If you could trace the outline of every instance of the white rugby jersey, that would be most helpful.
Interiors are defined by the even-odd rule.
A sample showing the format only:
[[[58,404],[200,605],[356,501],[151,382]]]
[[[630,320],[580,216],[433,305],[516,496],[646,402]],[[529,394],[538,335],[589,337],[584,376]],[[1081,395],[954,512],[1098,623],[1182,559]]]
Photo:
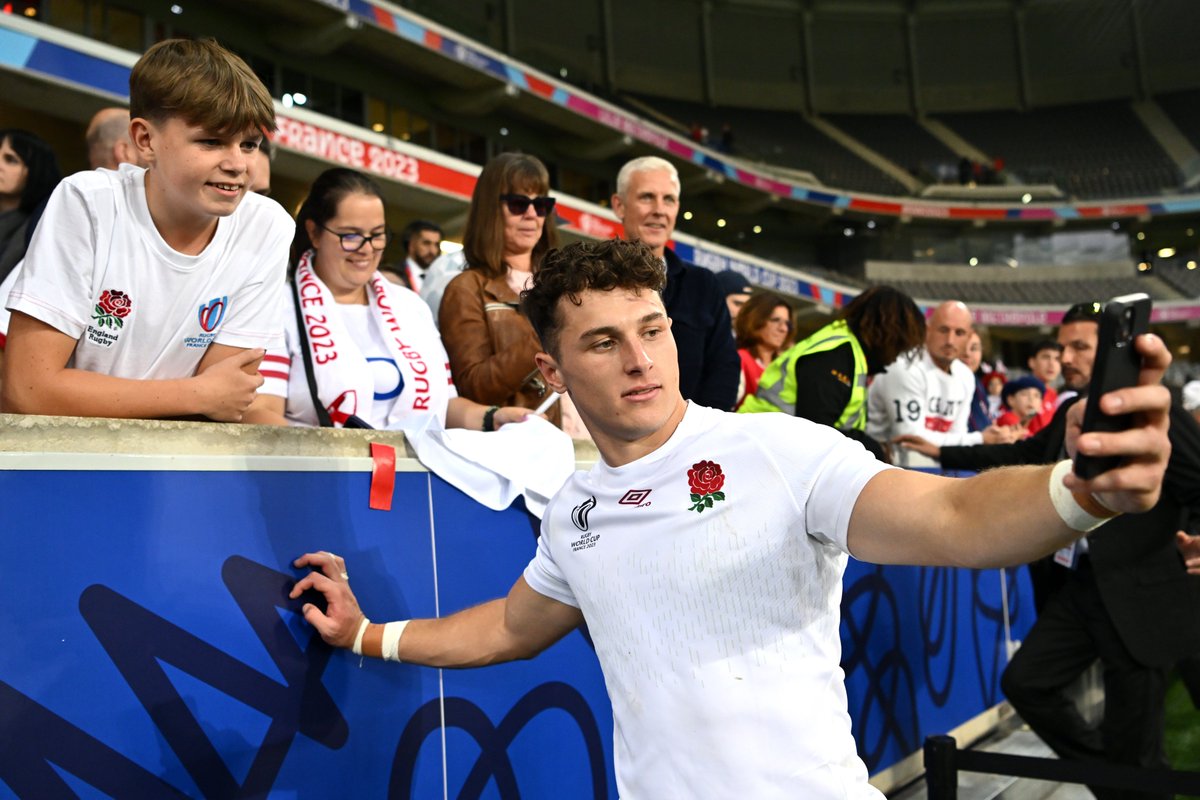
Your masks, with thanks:
[[[967,366],[958,360],[953,361],[951,373],[947,373],[935,364],[923,347],[919,357],[911,362],[903,355],[873,380],[868,390],[867,434],[883,443],[903,434],[915,434],[939,446],[980,444],[983,440],[981,432],[968,432],[968,425],[975,384],[974,377]],[[912,451],[893,448],[896,463],[902,466],[936,466],[938,462]]]
[[[717,798],[883,797],[870,786],[852,736],[840,659],[839,612],[849,518],[862,487],[885,467],[857,443],[830,428],[784,414],[737,415],[690,404],[671,440],[649,455],[616,469],[600,462],[589,472],[575,474],[552,500],[544,516],[537,554],[524,573],[532,589],[583,611],[602,666],[614,712],[617,782],[622,799]]]

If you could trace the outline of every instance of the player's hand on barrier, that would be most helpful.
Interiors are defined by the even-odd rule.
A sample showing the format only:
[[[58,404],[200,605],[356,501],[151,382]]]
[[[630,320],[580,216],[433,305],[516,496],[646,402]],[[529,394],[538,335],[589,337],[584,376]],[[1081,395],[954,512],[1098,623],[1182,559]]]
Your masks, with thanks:
[[[240,422],[244,414],[256,397],[257,390],[264,382],[264,378],[257,372],[257,367],[266,352],[261,349],[248,349],[210,365],[195,377],[201,388],[201,406],[200,413],[216,421],[229,422]]]
[[[1170,393],[1160,382],[1172,359],[1161,339],[1153,334],[1138,336],[1134,344],[1143,359],[1136,386],[1110,392],[1098,398],[1088,398],[1073,405],[1067,415],[1066,450],[1073,459],[1079,452],[1091,456],[1118,456],[1123,459],[1118,466],[1086,481],[1069,472],[1064,483],[1072,492],[1089,493],[1109,510],[1125,513],[1138,513],[1152,508],[1158,501],[1171,447],[1168,437]],[[1120,432],[1081,432],[1084,407],[1087,402],[1099,402],[1101,410],[1108,415],[1132,414],[1132,427]]]
[[[342,558],[327,551],[322,551],[315,553],[305,553],[292,563],[297,568],[309,567],[313,570],[297,582],[288,596],[294,600],[310,589],[320,592],[327,602],[324,612],[314,603],[305,603],[301,609],[305,620],[315,628],[324,641],[333,646],[349,648],[353,645],[360,627],[365,618],[349,585],[345,562]]]
[[[1200,575],[1200,535],[1194,536],[1188,534],[1181,529],[1177,534],[1177,546],[1184,558],[1188,574],[1195,575]]]
[[[892,439],[892,442],[903,449],[914,451],[931,458],[936,459],[940,459],[940,447],[917,435],[913,434],[903,434]]]

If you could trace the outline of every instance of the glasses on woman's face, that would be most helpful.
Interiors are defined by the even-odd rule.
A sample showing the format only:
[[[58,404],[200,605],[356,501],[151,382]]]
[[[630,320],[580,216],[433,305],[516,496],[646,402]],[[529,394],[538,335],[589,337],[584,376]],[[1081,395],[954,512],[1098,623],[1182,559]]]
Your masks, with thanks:
[[[391,240],[392,232],[388,230],[369,236],[358,232],[346,233],[339,233],[321,225],[322,229],[338,238],[342,250],[346,252],[356,252],[360,250],[369,242],[372,250],[377,252],[383,251]]]
[[[784,316],[773,316],[768,319],[768,323],[789,328],[791,327],[791,322],[790,317]]]
[[[500,195],[500,200],[505,206],[510,214],[517,216],[523,216],[532,204],[537,217],[545,217],[555,207],[556,198],[548,196],[541,196],[531,197],[520,194],[507,193]]]

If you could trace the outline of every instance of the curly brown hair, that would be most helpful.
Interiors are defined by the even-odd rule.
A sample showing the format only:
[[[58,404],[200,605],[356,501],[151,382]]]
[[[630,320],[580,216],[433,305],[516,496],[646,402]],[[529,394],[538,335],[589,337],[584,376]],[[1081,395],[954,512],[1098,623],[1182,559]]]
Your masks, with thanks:
[[[777,308],[783,307],[788,311],[790,329],[793,310],[789,302],[780,295],[767,291],[755,291],[739,311],[734,323],[736,342],[739,348],[752,348],[759,344],[758,333],[769,320]],[[790,332],[781,349],[786,349],[792,341],[793,336]]]
[[[665,266],[644,243],[614,239],[609,241],[576,242],[549,252],[535,274],[532,287],[521,293],[521,309],[532,325],[546,351],[557,358],[559,329],[563,323],[559,309],[559,301],[564,297],[577,306],[582,304],[581,295],[587,290],[606,291],[617,289],[662,291],[666,281]]]
[[[926,323],[920,308],[906,293],[889,286],[881,285],[868,288],[852,300],[843,310],[841,315],[866,352],[869,372],[878,372],[893,362],[902,354],[913,350],[924,343]]]

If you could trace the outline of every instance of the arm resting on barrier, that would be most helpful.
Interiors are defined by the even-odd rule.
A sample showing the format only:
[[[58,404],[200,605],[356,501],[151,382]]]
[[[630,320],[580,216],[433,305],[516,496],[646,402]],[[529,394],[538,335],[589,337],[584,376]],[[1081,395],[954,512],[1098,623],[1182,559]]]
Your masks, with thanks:
[[[255,399],[256,389],[264,382],[256,370],[264,352],[213,344],[205,354],[194,376],[175,379],[145,380],[121,378],[66,366],[77,345],[77,340],[46,323],[20,312],[13,312],[7,342],[0,410],[12,413],[128,418],[158,418],[203,415],[218,421],[239,421]]]
[[[1007,467],[966,479],[955,479],[893,469],[874,476],[859,495],[849,523],[848,546],[857,559],[880,563],[945,564],[974,567],[990,567],[1024,563],[1076,540],[1080,531],[1069,527],[1055,507],[1048,489],[1052,467]],[[1079,433],[1083,402],[1071,407],[1066,440],[1069,453],[1124,456],[1121,465],[1086,482],[1069,473],[1063,482],[1081,508],[1096,516],[1105,516],[1105,509],[1122,513],[1146,511],[1157,502],[1171,446],[1167,437],[1170,396],[1159,380],[1171,359],[1158,337],[1142,336],[1136,341],[1144,360],[1138,386],[1109,393],[1099,399],[1106,414],[1133,413],[1135,426],[1121,433]]]
[[[578,609],[544,596],[530,588],[523,577],[517,580],[507,597],[491,601],[442,618],[413,620],[405,628],[399,644],[399,661],[448,668],[480,666],[533,657],[581,624],[584,618]],[[303,555],[294,562],[296,567],[311,566],[315,570],[297,582],[290,595],[294,599],[308,589],[315,589],[325,596],[327,607],[324,613],[313,604],[304,604],[303,614],[328,644],[350,649],[364,617],[346,579],[338,579],[345,574],[344,563],[327,552]],[[381,657],[383,624],[370,623],[361,641],[363,655]]]

